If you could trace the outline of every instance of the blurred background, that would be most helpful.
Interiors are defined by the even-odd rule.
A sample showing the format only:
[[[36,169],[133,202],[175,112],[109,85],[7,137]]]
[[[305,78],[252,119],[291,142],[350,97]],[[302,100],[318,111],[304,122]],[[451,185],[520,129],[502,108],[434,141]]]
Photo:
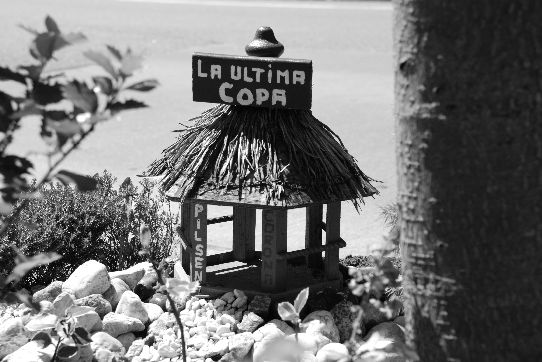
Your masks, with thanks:
[[[19,24],[41,27],[45,15],[50,14],[65,31],[82,31],[91,41],[62,50],[60,59],[49,67],[49,71],[98,72],[81,54],[81,50],[102,48],[104,44],[112,44],[122,49],[129,45],[135,51],[145,54],[145,68],[140,74],[140,78],[157,78],[162,85],[144,98],[151,107],[135,112],[124,112],[121,117],[100,125],[95,132],[64,164],[66,168],[83,173],[93,174],[107,169],[121,181],[126,177],[135,177],[175,139],[174,131],[212,105],[192,102],[191,85],[191,53],[203,52],[244,55],[244,47],[252,38],[256,29],[263,25],[272,26],[278,40],[286,46],[282,57],[311,59],[313,63],[313,114],[337,133],[365,173],[381,182],[375,184],[381,194],[367,200],[359,214],[349,202],[343,205],[342,237],[347,243],[340,255],[367,254],[370,246],[381,241],[385,229],[380,208],[395,201],[396,185],[393,123],[392,8],[388,1],[338,1],[118,0],[39,0],[5,1],[3,10],[0,14],[0,21],[3,25],[1,63],[12,66],[30,59],[26,47],[32,36],[19,28]],[[15,151],[42,150],[38,123],[27,120],[12,147]],[[304,246],[305,209],[289,212],[288,244],[291,251]],[[209,249],[218,251],[231,248],[231,223],[209,226]],[[211,207],[210,217],[232,213],[229,208]],[[257,223],[257,248],[261,228]]]

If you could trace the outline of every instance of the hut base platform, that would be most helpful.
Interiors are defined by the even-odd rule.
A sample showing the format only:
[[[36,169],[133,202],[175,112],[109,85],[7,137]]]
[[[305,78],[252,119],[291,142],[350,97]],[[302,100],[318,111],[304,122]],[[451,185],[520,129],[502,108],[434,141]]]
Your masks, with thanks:
[[[342,277],[337,279],[331,280],[325,278],[322,271],[309,269],[306,265],[288,265],[287,273],[288,277],[286,286],[283,290],[277,291],[270,291],[264,290],[261,286],[261,261],[258,260],[250,262],[243,262],[235,261],[206,267],[206,280],[201,287],[200,294],[209,295],[214,297],[225,293],[235,288],[243,290],[250,297],[261,295],[270,296],[273,301],[277,302],[294,299],[298,292],[309,285],[312,294],[329,287],[338,290],[340,290],[343,283]],[[180,276],[189,279],[189,277],[179,263],[176,267],[176,277]]]

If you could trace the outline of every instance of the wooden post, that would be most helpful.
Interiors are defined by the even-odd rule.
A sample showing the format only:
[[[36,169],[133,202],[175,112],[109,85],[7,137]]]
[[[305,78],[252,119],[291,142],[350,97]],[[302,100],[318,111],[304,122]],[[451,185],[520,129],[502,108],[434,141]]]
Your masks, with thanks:
[[[234,217],[233,222],[233,253],[235,260],[242,261],[247,261],[253,257],[255,249],[255,238],[256,216],[256,210],[253,208],[238,206],[233,206],[233,213]]]
[[[191,226],[191,202],[184,202],[181,206],[181,228],[183,231],[183,235],[185,240],[191,242],[192,237]],[[181,263],[182,267],[187,275],[190,275],[190,262],[191,256],[187,249],[181,247]]]
[[[326,243],[337,241],[340,237],[341,202],[327,203],[326,224]],[[332,280],[340,278],[339,263],[339,248],[333,248],[325,251],[325,274],[327,279]]]
[[[322,246],[322,229],[321,225],[323,216],[323,205],[319,204],[317,205],[312,205],[306,208],[306,221],[305,244],[306,249],[311,247],[318,246]],[[316,253],[308,256],[308,267],[315,268],[321,268],[323,265],[321,253]]]
[[[202,283],[206,281],[207,236],[207,205],[202,203],[194,202],[191,208],[191,239],[193,250],[190,261],[190,272],[191,280],[194,281],[198,280]]]
[[[287,252],[287,210],[283,209],[264,209],[262,212],[262,256],[261,279],[261,283],[263,290],[272,292],[279,291],[286,289],[287,271],[287,263],[285,259],[277,259],[277,254],[283,252]]]

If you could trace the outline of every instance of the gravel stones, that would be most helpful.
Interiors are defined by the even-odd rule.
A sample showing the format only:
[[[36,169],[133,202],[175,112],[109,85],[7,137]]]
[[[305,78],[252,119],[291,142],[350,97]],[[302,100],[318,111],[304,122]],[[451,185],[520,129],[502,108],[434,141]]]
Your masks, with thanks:
[[[124,281],[128,286],[130,290],[133,290],[146,273],[148,270],[152,269],[152,265],[148,262],[144,262],[135,265],[127,269],[119,271],[111,272],[109,274],[111,279],[117,278]]]
[[[85,297],[92,294],[101,294],[107,291],[110,286],[110,278],[105,265],[94,260],[89,260],[78,267],[62,285],[62,290],[73,294],[77,299]]]
[[[240,332],[254,332],[259,326],[263,324],[264,320],[258,315],[252,312],[248,312],[248,313],[244,315],[242,321],[238,324],[237,325],[237,330]]]
[[[64,283],[61,281],[53,281],[46,287],[34,293],[32,298],[33,302],[38,303],[42,301],[47,301],[52,302],[62,291],[62,287]]]
[[[130,317],[125,315],[114,313],[108,313],[103,320],[103,330],[111,335],[111,336],[116,337],[122,334],[133,332],[139,332],[144,330],[145,328],[144,324],[138,319]]]
[[[143,303],[143,305],[148,315],[149,321],[152,322],[158,319],[164,312],[158,305],[150,303]]]
[[[122,280],[117,278],[113,278],[110,282],[110,286],[107,291],[103,293],[103,298],[109,301],[111,305],[113,310],[115,310],[121,298],[123,293],[130,290],[129,286]]]
[[[91,294],[91,295],[75,300],[75,305],[82,306],[87,306],[95,308],[95,312],[102,318],[108,313],[112,312],[112,306],[107,300],[103,298],[101,294]]]
[[[300,326],[300,331],[311,334],[315,334],[319,333],[328,338],[333,342],[339,342],[339,331],[330,312],[323,310],[312,312],[305,317],[302,322]]]
[[[350,338],[352,330],[352,326],[355,316],[351,309],[353,307],[353,303],[347,300],[343,300],[337,304],[332,308],[330,312],[337,327],[339,334],[339,342],[344,342]]]
[[[271,304],[271,298],[267,296],[258,295],[257,294],[249,304],[248,307],[248,311],[254,313],[258,315],[265,320],[269,317],[269,311]]]
[[[123,294],[116,308],[115,313],[138,319],[144,324],[149,321],[149,316],[143,304],[138,295],[131,291],[127,291],[123,293]]]
[[[91,345],[93,351],[95,351],[99,348],[105,349],[119,356],[119,357],[125,354],[125,349],[121,342],[107,333],[103,332],[97,332],[92,335],[91,340],[92,340]]]

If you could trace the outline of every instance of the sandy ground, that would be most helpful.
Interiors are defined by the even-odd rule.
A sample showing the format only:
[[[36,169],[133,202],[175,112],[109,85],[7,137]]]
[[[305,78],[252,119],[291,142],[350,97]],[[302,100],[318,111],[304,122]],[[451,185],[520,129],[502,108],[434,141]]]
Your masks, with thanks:
[[[385,229],[380,214],[380,207],[394,200],[396,179],[393,130],[392,18],[391,4],[385,3],[358,2],[235,1],[147,0],[127,1],[105,0],[25,0],[6,2],[0,15],[3,30],[0,63],[12,65],[30,61],[26,46],[31,37],[16,25],[21,23],[41,28],[45,14],[53,15],[63,30],[82,30],[91,41],[61,52],[57,63],[52,65],[52,70],[75,68],[80,72],[99,71],[88,67],[89,63],[79,54],[81,50],[100,48],[101,44],[109,43],[122,47],[129,46],[146,54],[146,66],[140,78],[157,78],[162,84],[155,92],[142,95],[152,108],[123,114],[122,118],[102,124],[91,138],[64,164],[64,168],[91,174],[107,169],[121,180],[128,176],[134,176],[160,154],[161,150],[173,142],[175,135],[171,131],[180,127],[177,123],[186,121],[212,105],[191,102],[191,54],[196,51],[243,55],[245,46],[258,26],[269,25],[274,28],[277,38],[285,44],[286,50],[283,57],[313,59],[314,68],[313,113],[339,135],[364,172],[383,182],[376,185],[382,194],[368,200],[359,215],[349,203],[343,203],[342,236],[349,244],[340,254],[366,254],[370,245],[379,242]],[[19,152],[41,149],[36,120],[27,120],[12,150]],[[289,213],[289,251],[301,248],[304,242],[304,209]],[[209,227],[210,249],[223,250],[231,247],[231,224]],[[229,208],[211,208],[210,216],[230,214]]]

